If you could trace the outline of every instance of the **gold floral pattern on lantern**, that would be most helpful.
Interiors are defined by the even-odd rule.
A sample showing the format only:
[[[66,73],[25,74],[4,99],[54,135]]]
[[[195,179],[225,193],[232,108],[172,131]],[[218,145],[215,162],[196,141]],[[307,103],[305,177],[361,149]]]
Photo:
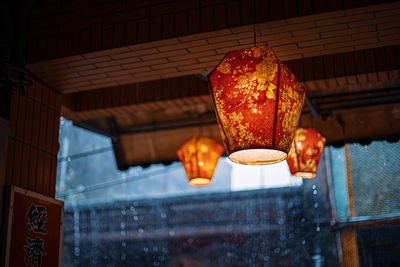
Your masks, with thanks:
[[[236,162],[246,164],[265,164],[278,162],[285,159],[290,148],[301,111],[305,95],[305,91],[302,85],[285,65],[278,60],[272,50],[266,46],[261,46],[229,52],[215,69],[209,75],[210,90],[212,95],[221,133],[223,138],[226,151],[230,159]]]
[[[298,177],[309,178],[314,178],[316,174],[324,146],[325,142],[325,138],[320,135],[316,130],[312,129],[306,129],[300,128],[296,130],[294,139],[287,160],[291,174]]]
[[[212,179],[213,174],[217,165],[219,159],[222,155],[224,151],[223,147],[216,141],[212,138],[203,136],[196,136],[191,138],[185,142],[181,146],[177,151],[177,155],[180,161],[182,162],[190,184],[195,186],[206,185],[210,184]]]

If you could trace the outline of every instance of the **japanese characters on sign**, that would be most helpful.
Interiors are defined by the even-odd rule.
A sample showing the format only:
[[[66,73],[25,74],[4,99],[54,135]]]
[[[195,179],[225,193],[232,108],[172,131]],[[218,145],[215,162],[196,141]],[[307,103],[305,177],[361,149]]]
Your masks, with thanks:
[[[48,231],[43,227],[47,221],[47,214],[46,207],[38,205],[32,204],[29,209],[26,215],[27,223],[27,228],[31,231],[37,234],[41,234],[46,235]],[[47,254],[44,247],[45,240],[37,236],[34,238],[26,237],[27,244],[24,248],[26,252],[25,259],[25,263],[33,266],[37,263],[37,267],[41,267],[42,256]]]
[[[44,227],[44,225],[47,221],[47,214],[46,207],[32,204],[26,216],[28,220],[27,226],[29,230],[31,230],[36,233],[41,233],[46,235],[47,231]]]
[[[25,263],[30,265],[33,266],[37,263],[37,267],[41,267],[42,257],[42,256],[46,254],[46,252],[43,247],[45,240],[38,238],[34,239],[30,239],[29,237],[25,240],[27,240],[28,246],[24,246],[25,252],[26,250]]]
[[[12,186],[10,192],[9,217],[8,222],[7,241],[7,245],[5,261],[5,266],[14,267],[53,267],[60,266],[62,224],[63,216],[63,202],[43,195]]]

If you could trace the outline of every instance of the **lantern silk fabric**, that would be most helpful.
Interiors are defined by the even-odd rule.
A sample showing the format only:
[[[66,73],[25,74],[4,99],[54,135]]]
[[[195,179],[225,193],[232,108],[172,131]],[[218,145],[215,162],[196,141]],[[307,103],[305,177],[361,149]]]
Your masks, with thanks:
[[[287,161],[291,174],[298,177],[309,178],[314,178],[316,174],[318,167],[320,159],[324,146],[325,142],[325,138],[320,135],[316,130],[312,129],[306,129],[300,128],[296,130],[295,135]]]
[[[285,159],[289,151],[301,112],[305,95],[305,91],[302,85],[285,65],[278,60],[270,47],[263,46],[229,52],[215,69],[208,76],[210,88],[221,133],[227,154],[231,160],[238,163],[255,165],[275,163]]]
[[[216,167],[219,159],[222,155],[224,151],[223,147],[218,142],[213,139],[209,137],[199,136],[195,136],[186,141],[177,151],[178,158],[182,163],[184,167],[186,173],[189,180],[189,184],[196,186],[203,185],[207,185],[211,183],[212,177]]]

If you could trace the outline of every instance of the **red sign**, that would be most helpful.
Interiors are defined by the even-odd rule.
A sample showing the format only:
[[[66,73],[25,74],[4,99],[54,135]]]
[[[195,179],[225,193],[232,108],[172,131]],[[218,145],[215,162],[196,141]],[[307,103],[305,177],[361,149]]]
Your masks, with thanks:
[[[12,186],[10,192],[10,199],[8,223],[6,261],[6,266],[13,267],[21,267],[25,266],[36,267],[51,267],[60,266],[61,254],[62,229],[63,213],[63,202],[43,195]]]

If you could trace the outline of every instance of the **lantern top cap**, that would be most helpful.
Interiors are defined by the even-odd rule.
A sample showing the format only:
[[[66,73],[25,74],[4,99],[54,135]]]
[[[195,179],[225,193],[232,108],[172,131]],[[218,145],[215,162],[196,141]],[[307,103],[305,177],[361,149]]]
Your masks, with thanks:
[[[193,145],[197,143],[202,143],[207,144],[213,147],[213,150],[222,155],[224,151],[223,146],[217,141],[214,138],[206,136],[193,136],[185,141],[178,149],[178,151],[183,149],[184,147],[189,145]]]
[[[256,55],[261,56],[262,54],[271,53],[276,59],[276,56],[273,50],[269,46],[265,45],[258,45],[260,46],[255,46],[247,48],[245,48],[234,50],[227,52],[223,58],[221,60],[213,69],[207,76],[208,79],[210,79],[210,75],[215,72],[215,71],[218,67],[225,59],[230,58],[232,54],[240,53],[242,51],[250,51],[255,52]]]
[[[321,138],[325,143],[325,139],[326,140],[316,129],[312,128],[298,128],[296,131],[296,135],[301,134],[303,132],[314,134]]]

